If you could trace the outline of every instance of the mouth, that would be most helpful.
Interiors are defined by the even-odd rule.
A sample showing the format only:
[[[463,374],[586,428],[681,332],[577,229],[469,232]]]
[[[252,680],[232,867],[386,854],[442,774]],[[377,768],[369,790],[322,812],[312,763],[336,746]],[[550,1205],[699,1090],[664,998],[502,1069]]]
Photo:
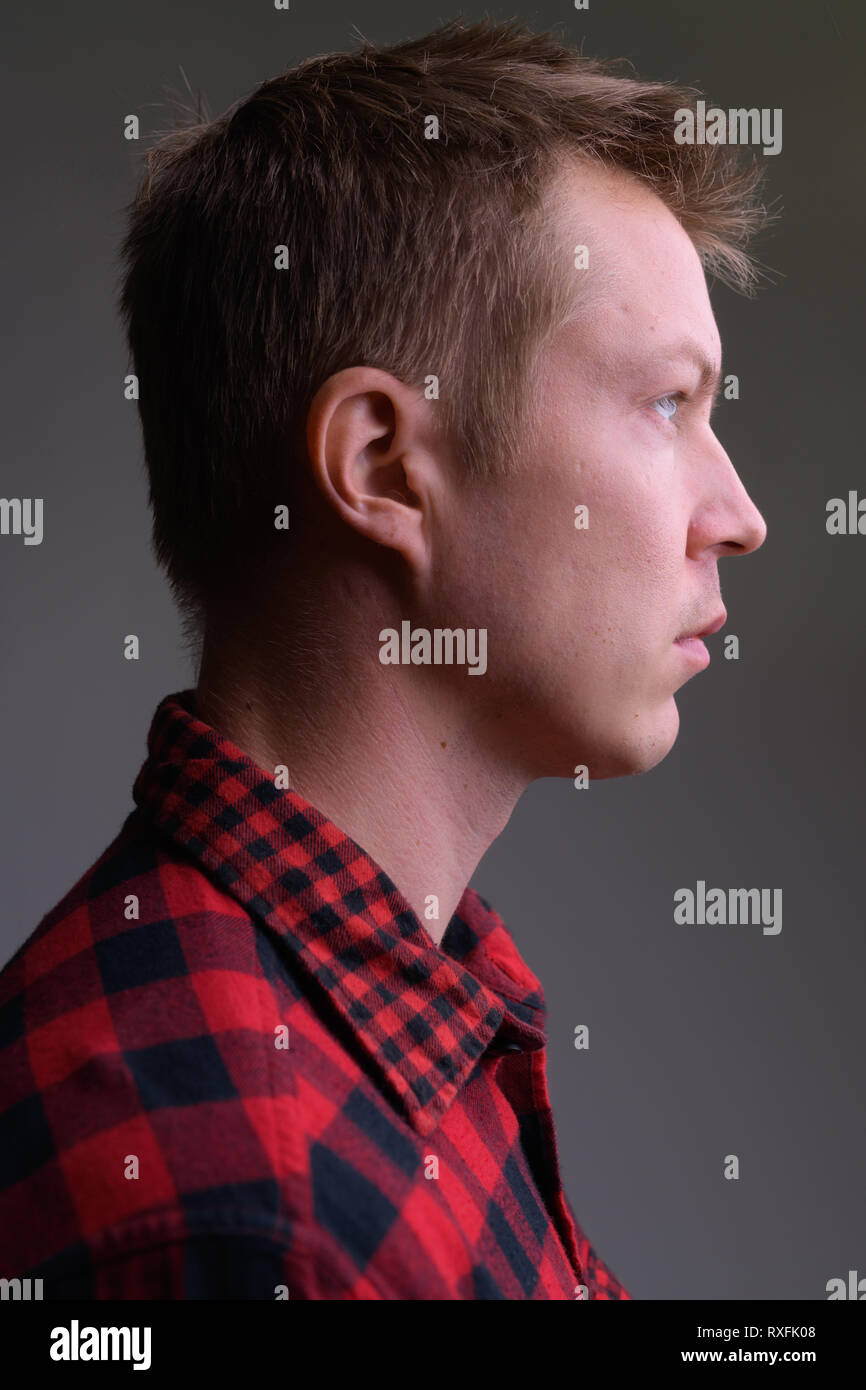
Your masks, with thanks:
[[[718,631],[723,625],[727,618],[727,612],[723,609],[720,615],[713,619],[704,627],[697,631],[685,634],[675,640],[674,645],[678,646],[689,658],[697,662],[700,666],[705,667],[710,663],[710,657],[709,652],[701,639]]]

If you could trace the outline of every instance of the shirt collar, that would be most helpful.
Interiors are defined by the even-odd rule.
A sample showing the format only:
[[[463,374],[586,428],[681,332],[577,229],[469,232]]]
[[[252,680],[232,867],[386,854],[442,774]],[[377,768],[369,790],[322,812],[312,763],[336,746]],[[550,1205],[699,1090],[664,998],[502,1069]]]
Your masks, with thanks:
[[[148,736],[148,756],[134,782],[133,797],[141,812],[188,852],[218,884],[277,933],[308,981],[309,992],[326,994],[398,1106],[421,1135],[432,1132],[487,1048],[536,1050],[544,1046],[547,1009],[540,983],[522,959],[502,920],[475,891],[467,887],[438,947],[395,884],[362,848],[294,790],[275,787],[273,777],[196,714],[194,689],[167,695],[156,709]]]

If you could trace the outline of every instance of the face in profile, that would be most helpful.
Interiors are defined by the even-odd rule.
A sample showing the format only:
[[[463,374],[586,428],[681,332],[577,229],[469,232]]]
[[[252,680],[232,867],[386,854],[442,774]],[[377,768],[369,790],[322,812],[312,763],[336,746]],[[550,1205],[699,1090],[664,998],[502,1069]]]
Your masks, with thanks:
[[[721,346],[699,257],[687,233],[653,193],[618,174],[578,170],[563,175],[563,245],[587,244],[591,253],[586,293],[575,319],[557,332],[543,351],[535,409],[536,440],[527,444],[516,477],[463,485],[444,528],[450,551],[440,572],[439,612],[463,613],[463,624],[488,628],[488,671],[467,697],[478,702],[479,729],[530,776],[569,776],[579,762],[596,778],[638,773],[656,765],[672,747],[678,731],[677,690],[708,664],[700,645],[677,640],[715,626],[724,615],[718,563],[722,556],[748,553],[762,544],[767,530],[711,425],[710,415],[721,366]],[[575,529],[575,507],[588,508],[587,529]]]

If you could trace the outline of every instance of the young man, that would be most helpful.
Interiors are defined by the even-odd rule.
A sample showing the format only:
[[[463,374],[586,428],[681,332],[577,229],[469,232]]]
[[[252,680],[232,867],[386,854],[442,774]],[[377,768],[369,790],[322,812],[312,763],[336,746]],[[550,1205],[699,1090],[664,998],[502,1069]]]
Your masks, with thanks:
[[[677,144],[674,119],[689,93],[621,78],[542,35],[487,22],[449,25],[416,43],[314,59],[268,83],[220,119],[163,139],[131,210],[121,299],[138,382],[157,551],[201,653],[198,685],[160,703],[129,816],[117,838],[2,973],[0,1274],[44,1278],[45,1296],[474,1299],[629,1298],[576,1223],[562,1187],[546,1081],[543,994],[499,917],[466,883],[527,785],[540,776],[603,778],[645,772],[667,755],[679,729],[674,693],[709,660],[699,636],[723,623],[717,560],[758,548],[766,528],[709,424],[721,355],[704,269],[744,290],[754,278],[744,247],[760,221],[756,174],[722,146]]]

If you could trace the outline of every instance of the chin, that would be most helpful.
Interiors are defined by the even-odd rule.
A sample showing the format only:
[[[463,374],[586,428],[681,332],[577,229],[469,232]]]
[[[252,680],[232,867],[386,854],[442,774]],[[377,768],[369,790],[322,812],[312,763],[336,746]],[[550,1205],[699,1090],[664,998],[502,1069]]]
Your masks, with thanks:
[[[679,714],[672,696],[668,703],[655,719],[648,716],[643,723],[643,729],[637,737],[632,736],[631,746],[627,752],[632,765],[629,770],[632,776],[648,771],[658,765],[672,749],[679,731]],[[642,721],[635,721],[635,727]]]
[[[574,757],[560,775],[574,778],[574,766],[581,762],[589,768],[589,782],[614,778],[638,775],[657,766],[672,749],[679,731],[679,715],[672,697],[668,704],[654,715],[650,711],[636,720],[632,712],[632,725],[611,732],[611,737],[602,744],[598,744],[590,751]],[[575,737],[575,746],[581,748],[582,736],[579,731]]]

